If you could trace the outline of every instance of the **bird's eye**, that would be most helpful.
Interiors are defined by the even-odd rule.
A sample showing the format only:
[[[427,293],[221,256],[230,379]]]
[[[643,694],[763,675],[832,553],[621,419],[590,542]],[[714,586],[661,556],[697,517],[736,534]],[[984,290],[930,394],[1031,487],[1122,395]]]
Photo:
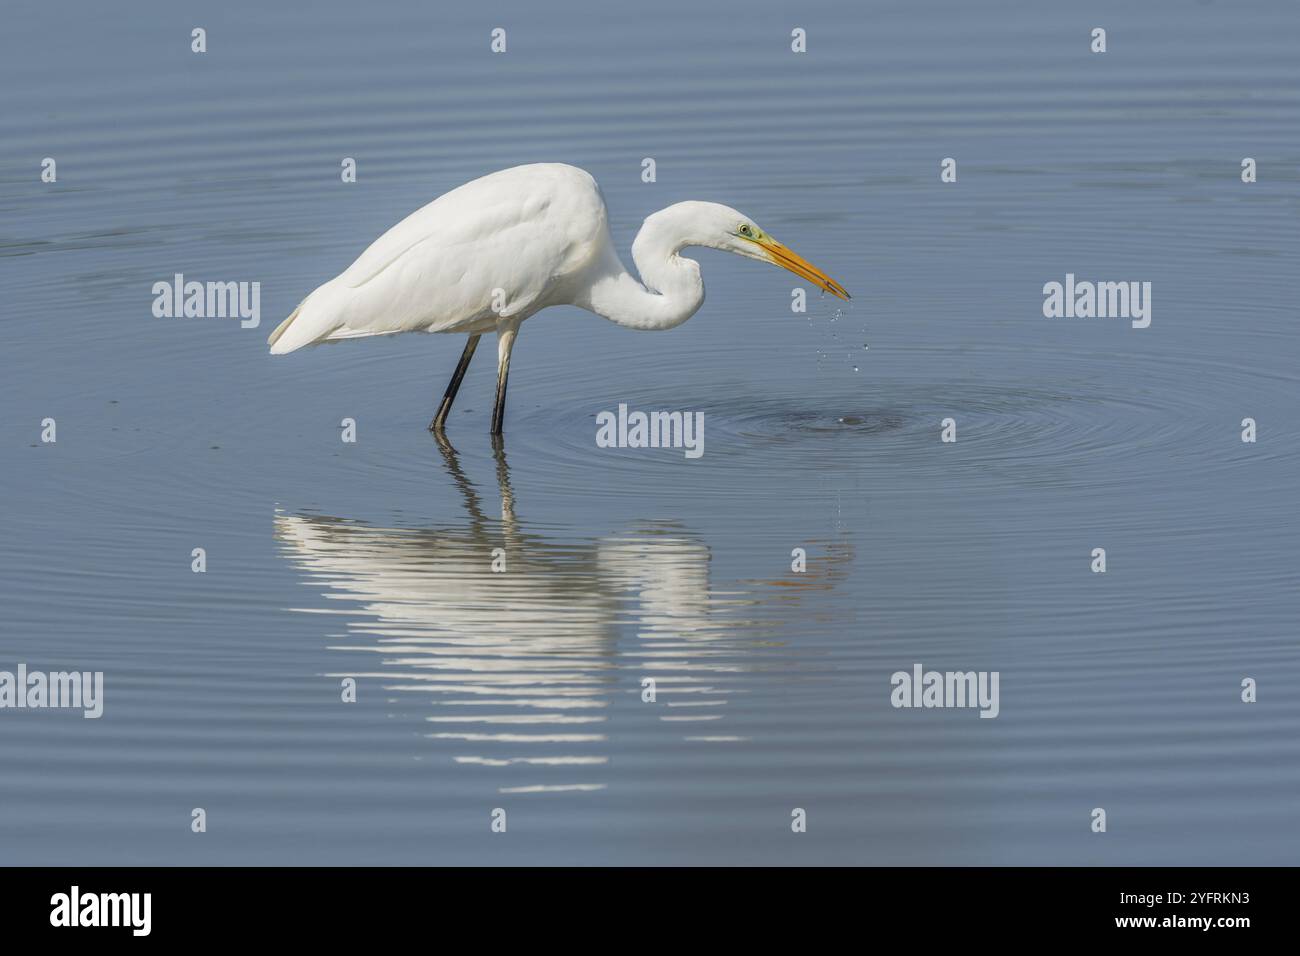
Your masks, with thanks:
[[[752,237],[753,231],[748,224],[742,224],[739,228],[740,235],[747,237]]]

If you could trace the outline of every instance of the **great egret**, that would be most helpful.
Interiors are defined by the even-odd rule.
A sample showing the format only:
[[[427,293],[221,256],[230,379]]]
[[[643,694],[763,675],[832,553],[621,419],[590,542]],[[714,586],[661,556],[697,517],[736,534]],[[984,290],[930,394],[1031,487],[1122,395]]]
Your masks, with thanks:
[[[671,329],[691,317],[705,299],[699,263],[678,253],[687,246],[712,247],[781,266],[843,300],[850,297],[842,286],[759,228],[750,218],[725,205],[696,201],[678,202],[647,217],[631,248],[640,282],[625,269],[611,241],[604,201],[596,181],[585,171],[565,164],[533,164],[498,171],[453,189],[405,218],[377,239],[348,269],[310,293],[268,339],[272,354],[283,354],[321,342],[413,331],[468,334],[469,338],[429,430],[441,432],[482,333],[496,331],[498,339],[498,381],[491,433],[501,434],[511,353],[522,321],[550,305],[573,304],[633,330]]]

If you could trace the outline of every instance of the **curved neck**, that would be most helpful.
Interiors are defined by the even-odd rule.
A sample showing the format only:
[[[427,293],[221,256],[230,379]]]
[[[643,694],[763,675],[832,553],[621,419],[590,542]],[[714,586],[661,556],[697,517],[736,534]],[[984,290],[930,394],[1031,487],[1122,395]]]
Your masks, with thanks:
[[[593,279],[577,304],[625,327],[642,330],[668,329],[683,323],[697,311],[704,299],[704,287],[698,262],[679,255],[680,250],[691,242],[685,227],[671,206],[646,218],[632,246],[632,256],[641,277],[640,282],[626,270],[611,243],[607,241],[603,258],[594,265]]]

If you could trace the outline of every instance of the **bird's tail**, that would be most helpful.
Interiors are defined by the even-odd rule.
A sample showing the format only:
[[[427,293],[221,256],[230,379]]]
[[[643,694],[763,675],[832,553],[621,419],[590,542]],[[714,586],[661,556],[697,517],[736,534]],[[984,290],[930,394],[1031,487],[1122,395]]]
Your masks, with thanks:
[[[301,312],[302,304],[300,303],[291,314],[276,327],[268,338],[268,345],[272,346],[272,352],[275,353],[274,347],[298,316]]]
[[[339,293],[343,291],[332,287],[332,283],[327,283],[308,295],[288,317],[276,327],[268,339],[271,355],[285,354],[326,339],[343,328],[346,298]]]

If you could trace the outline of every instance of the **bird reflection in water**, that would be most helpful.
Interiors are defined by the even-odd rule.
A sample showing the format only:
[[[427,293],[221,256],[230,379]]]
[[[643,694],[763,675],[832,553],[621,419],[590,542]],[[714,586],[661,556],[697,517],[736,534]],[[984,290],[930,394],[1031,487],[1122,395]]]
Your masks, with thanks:
[[[763,608],[789,605],[792,594],[817,581],[819,587],[834,587],[852,555],[846,543],[810,544],[807,573],[718,590],[710,584],[710,550],[700,539],[673,523],[647,523],[626,532],[593,538],[529,532],[517,518],[506,455],[499,436],[492,444],[501,508],[499,520],[486,515],[481,498],[446,437],[434,435],[446,469],[463,499],[465,526],[430,529],[390,528],[334,517],[276,512],[274,533],[284,552],[326,599],[348,601],[347,642],[337,650],[370,655],[373,663],[331,676],[380,681],[386,691],[425,695],[433,705],[428,736],[465,745],[457,763],[524,768],[535,778],[499,788],[502,793],[604,789],[599,769],[608,762],[613,727],[632,723],[627,707],[656,707],[655,716],[689,741],[742,740],[726,730],[725,706],[733,694],[745,692],[744,675],[755,666],[754,656],[779,638],[780,621]],[[654,678],[655,704],[642,703],[644,678]]]

